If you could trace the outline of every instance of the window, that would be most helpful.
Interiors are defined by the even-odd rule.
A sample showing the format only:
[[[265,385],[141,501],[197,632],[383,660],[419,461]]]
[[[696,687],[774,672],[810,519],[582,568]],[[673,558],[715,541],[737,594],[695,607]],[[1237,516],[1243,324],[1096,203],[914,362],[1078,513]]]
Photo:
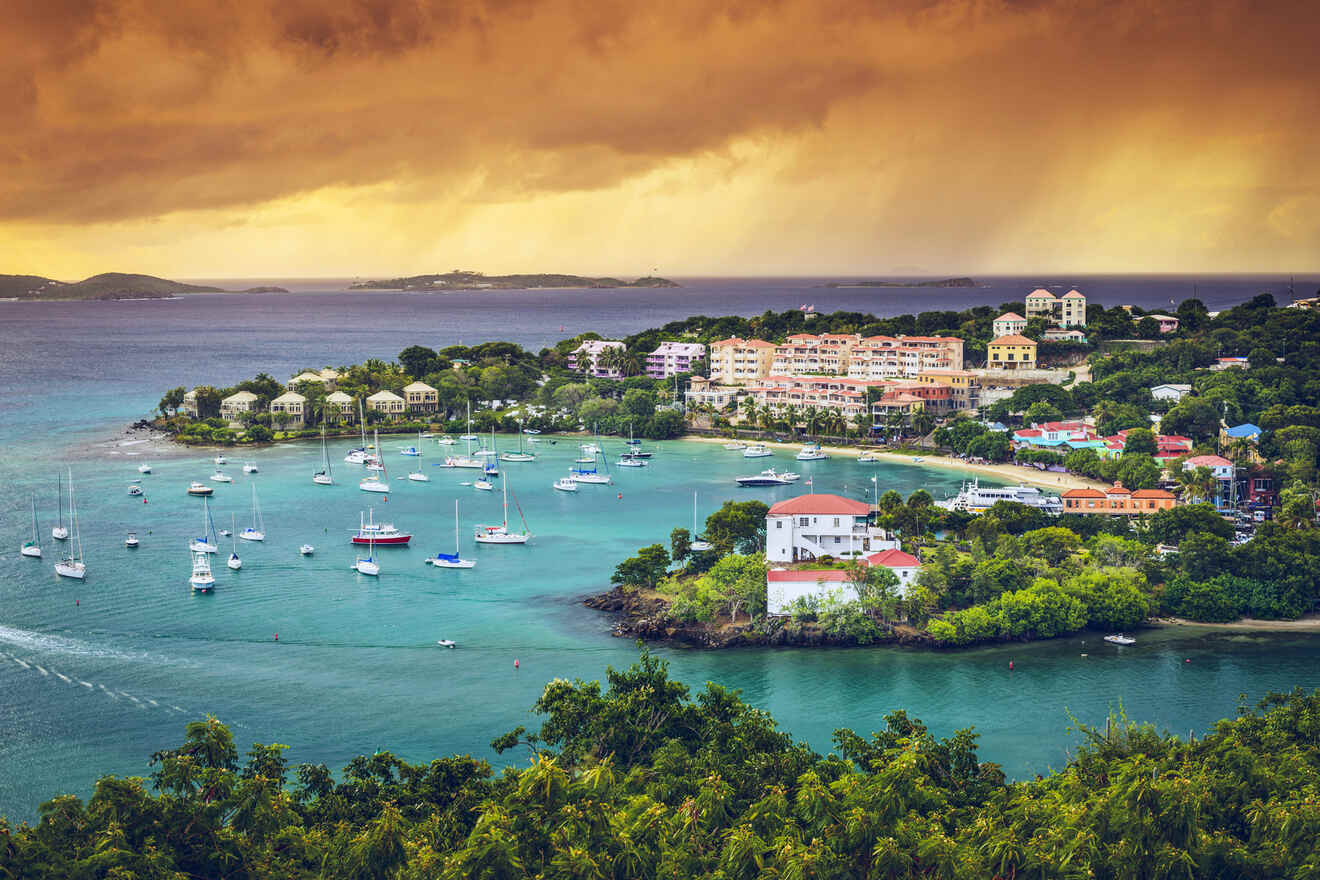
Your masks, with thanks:
[[[841,542],[841,537],[839,536],[835,536],[834,539],[834,543],[836,544],[840,544]]]
[[[778,519],[780,520],[776,520],[776,528],[778,529],[782,529],[783,523],[782,519]]]
[[[799,526],[805,527],[809,525],[809,517],[800,517],[799,522]]]
[[[839,518],[834,516],[833,521],[833,526],[837,528],[839,526],[840,522]]]

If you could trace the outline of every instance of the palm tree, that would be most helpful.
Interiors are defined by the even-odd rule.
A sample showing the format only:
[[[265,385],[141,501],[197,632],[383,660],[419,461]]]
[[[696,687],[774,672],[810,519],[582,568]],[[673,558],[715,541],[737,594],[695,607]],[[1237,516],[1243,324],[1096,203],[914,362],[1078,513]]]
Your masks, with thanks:
[[[744,422],[752,426],[755,424],[757,411],[757,403],[755,397],[750,394],[743,397],[739,403],[739,406],[742,412],[742,418]]]
[[[1186,497],[1199,501],[1213,501],[1218,481],[1209,467],[1200,466],[1189,469],[1184,467],[1179,470],[1176,476],[1177,481]]]
[[[811,436],[814,434],[815,424],[821,413],[820,409],[814,405],[809,405],[803,409],[802,414],[807,426],[807,436]]]

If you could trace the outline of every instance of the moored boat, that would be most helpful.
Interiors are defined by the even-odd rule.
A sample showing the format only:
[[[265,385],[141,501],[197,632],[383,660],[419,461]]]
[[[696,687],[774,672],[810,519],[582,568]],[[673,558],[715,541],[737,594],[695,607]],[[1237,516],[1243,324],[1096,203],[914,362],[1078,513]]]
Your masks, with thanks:
[[[351,538],[351,543],[359,545],[378,545],[393,546],[406,545],[410,542],[412,535],[399,530],[391,523],[375,523],[374,518],[374,508],[369,508],[368,513],[364,516],[360,514],[360,528]]]
[[[746,446],[743,450],[742,454],[744,458],[755,458],[772,456],[774,454],[763,444],[758,443]]]
[[[756,475],[737,477],[736,481],[740,486],[749,487],[756,487],[790,485],[793,481],[780,474],[773,468],[769,468]]]
[[[197,481],[192,481],[186,491],[189,496],[206,497],[212,495],[214,491],[213,487],[209,486]]]

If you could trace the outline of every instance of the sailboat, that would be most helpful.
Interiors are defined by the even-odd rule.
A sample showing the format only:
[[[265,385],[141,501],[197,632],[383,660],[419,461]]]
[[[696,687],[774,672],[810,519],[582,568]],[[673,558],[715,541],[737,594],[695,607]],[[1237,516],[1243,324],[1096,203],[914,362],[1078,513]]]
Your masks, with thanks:
[[[39,536],[35,496],[34,494],[31,499],[32,503],[32,539],[24,543],[21,550],[21,555],[33,558],[42,558],[42,549],[39,542]]]
[[[692,551],[704,551],[712,549],[712,545],[708,542],[697,538],[698,523],[697,508],[697,493],[694,489],[693,496],[693,522],[691,534],[691,540],[689,546]]]
[[[242,565],[241,560],[236,551],[236,543],[237,537],[232,535],[236,529],[234,522],[236,517],[231,513],[231,536],[232,545],[230,557],[228,559],[227,564],[229,568],[236,571],[240,569]]]
[[[213,588],[215,580],[210,567],[209,557],[206,552],[192,551],[192,572],[189,579],[190,586],[194,592],[208,592]]]
[[[254,461],[245,461],[242,468],[244,474],[251,474],[259,472],[259,467]]]
[[[203,505],[204,511],[203,535],[190,542],[190,550],[194,552],[214,553],[218,550],[214,524],[209,512],[209,502],[205,497]]]
[[[608,471],[608,461],[603,454],[598,440],[594,443],[582,446],[583,451],[589,449],[593,450],[591,461],[593,465],[590,469],[579,467],[572,468],[570,472],[575,482],[597,484],[613,484]],[[599,455],[605,467],[605,474],[598,473],[595,464],[595,455]]]
[[[86,569],[82,555],[81,539],[76,510],[76,505],[71,470],[69,471],[70,481],[69,504],[71,522],[74,534],[74,542],[70,547],[63,560],[54,564],[54,568],[57,574],[64,577],[81,580],[85,579]]]
[[[501,525],[497,526],[479,525],[474,536],[477,543],[496,544],[525,544],[531,536],[519,506],[519,513],[523,523],[523,531],[519,533],[509,532],[507,511],[508,501],[508,480],[502,483],[503,495],[503,520]]]
[[[442,568],[463,569],[473,568],[477,562],[473,560],[463,560],[459,554],[460,547],[459,528],[459,501],[455,499],[455,554],[438,553],[427,561],[433,566]]]
[[[369,542],[369,554],[365,558],[358,556],[350,567],[360,574],[370,576],[379,576],[379,565],[374,559],[374,536]]]
[[[333,481],[326,443],[326,434],[324,425],[322,425],[322,434],[321,438],[322,454],[322,459],[321,469],[315,472],[313,476],[313,482],[320,485],[332,485]]]
[[[520,430],[518,435],[519,439],[519,447],[517,452],[509,452],[501,453],[499,457],[500,461],[517,462],[535,461],[535,455],[529,452],[523,451],[523,431]]]
[[[473,455],[471,442],[477,438],[471,431],[471,411],[470,399],[467,403],[467,433],[460,436],[467,444],[467,451],[466,456],[446,456],[443,467],[454,468],[480,469],[484,466],[481,459]]]
[[[390,491],[386,476],[383,459],[377,459],[380,464],[380,473],[378,477],[375,473],[368,473],[360,482],[359,486],[362,491],[378,493],[386,493]],[[379,449],[378,430],[375,434],[375,447]]]
[[[63,502],[62,481],[62,475],[57,475],[57,500],[58,524],[52,528],[51,534],[53,539],[63,541],[69,537],[69,529],[64,525],[63,514],[64,506]]]
[[[251,541],[264,541],[265,536],[264,525],[257,499],[255,484],[252,485],[252,524],[236,536],[241,539]]]
[[[344,459],[345,462],[353,464],[364,464],[368,459],[365,436],[365,423],[361,400],[358,400],[360,435],[360,446],[350,450]]]

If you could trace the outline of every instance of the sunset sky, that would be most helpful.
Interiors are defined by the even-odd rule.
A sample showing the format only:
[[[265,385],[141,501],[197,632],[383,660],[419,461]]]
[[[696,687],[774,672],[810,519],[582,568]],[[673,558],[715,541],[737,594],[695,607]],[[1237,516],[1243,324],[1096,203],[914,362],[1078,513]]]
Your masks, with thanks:
[[[589,0],[10,0],[0,37],[1,271],[74,278],[109,269],[187,278],[387,275],[451,270],[697,275],[1079,272],[1302,272],[1320,269],[1320,3],[1172,0],[822,0],[613,2]]]

